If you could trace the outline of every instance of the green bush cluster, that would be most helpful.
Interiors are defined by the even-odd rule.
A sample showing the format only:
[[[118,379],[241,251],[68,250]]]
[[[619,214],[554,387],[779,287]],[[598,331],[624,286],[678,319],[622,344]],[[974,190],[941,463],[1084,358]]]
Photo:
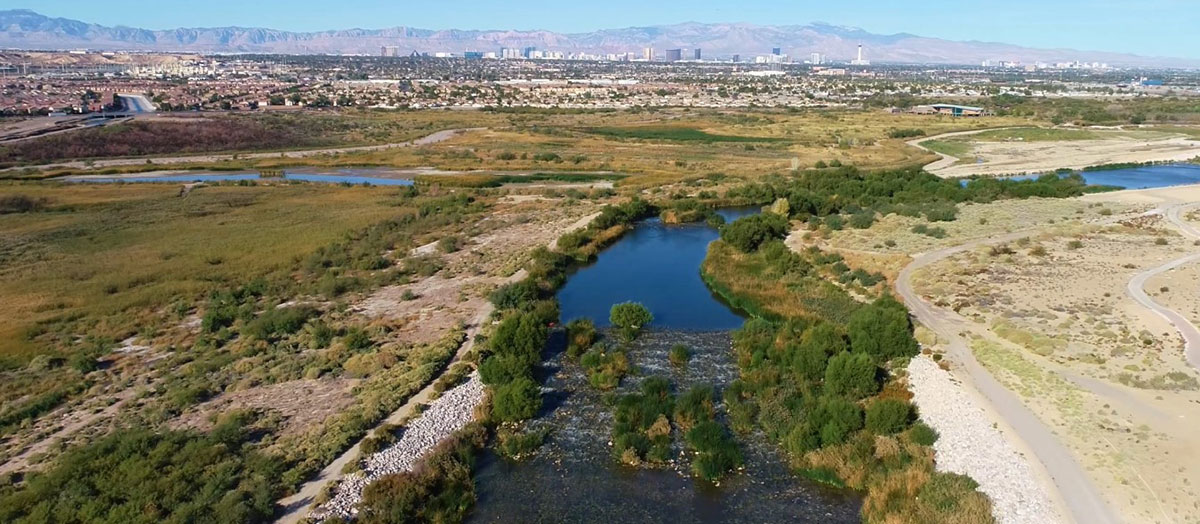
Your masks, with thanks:
[[[786,217],[773,213],[764,213],[757,215],[743,217],[723,226],[720,230],[720,238],[744,253],[752,252],[768,241],[783,238],[787,233],[789,226]]]
[[[484,445],[488,432],[479,424],[471,424],[442,442],[422,460],[420,465],[409,472],[385,476],[367,485],[364,489],[357,520],[367,524],[379,524],[403,522],[462,522],[474,504],[475,496],[472,474],[476,450]]]
[[[210,432],[174,431],[155,432],[144,427],[118,430],[88,445],[70,449],[48,470],[30,475],[23,485],[0,487],[0,522],[58,522],[269,522],[273,519],[274,502],[283,493],[278,479],[284,464],[254,450],[253,416],[246,412],[234,412],[224,416]]]
[[[640,393],[633,393],[621,396],[616,403],[614,415],[613,440],[614,452],[621,461],[630,465],[638,465],[644,462],[655,464],[666,462],[671,457],[672,428],[669,419],[674,407],[674,397],[671,393],[669,381],[661,377],[647,377],[642,384]]]
[[[649,310],[640,303],[626,302],[613,305],[610,310],[610,323],[620,331],[625,340],[632,340],[648,325],[653,321],[653,316]]]

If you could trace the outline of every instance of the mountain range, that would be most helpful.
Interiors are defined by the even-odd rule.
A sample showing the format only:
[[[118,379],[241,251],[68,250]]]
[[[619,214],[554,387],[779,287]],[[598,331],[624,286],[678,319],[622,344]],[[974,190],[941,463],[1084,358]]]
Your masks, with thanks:
[[[382,46],[397,46],[405,52],[430,52],[497,51],[502,47],[535,47],[541,50],[569,52],[610,53],[639,53],[648,46],[660,53],[667,48],[701,49],[706,58],[767,54],[776,46],[799,60],[818,52],[833,60],[851,60],[860,44],[865,48],[865,58],[878,63],[977,64],[984,60],[1007,60],[1025,63],[1079,61],[1107,63],[1114,66],[1172,67],[1200,67],[1200,61],[1096,51],[1061,49],[1039,49],[1001,43],[972,41],[954,41],[902,33],[887,35],[875,34],[856,28],[819,23],[804,25],[758,25],[742,23],[693,23],[603,30],[570,34],[539,30],[431,30],[399,26],[385,29],[357,29],[299,32],[260,28],[230,27],[151,30],[120,26],[110,27],[63,18],[48,17],[26,9],[0,11],[0,48],[31,50],[87,49],[91,50],[214,53],[327,54],[378,54]]]

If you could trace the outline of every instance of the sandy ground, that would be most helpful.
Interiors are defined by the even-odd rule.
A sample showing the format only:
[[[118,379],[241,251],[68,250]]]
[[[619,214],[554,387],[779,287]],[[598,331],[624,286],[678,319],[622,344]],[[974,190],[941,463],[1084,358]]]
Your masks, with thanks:
[[[1062,141],[1000,142],[980,141],[970,142],[972,149],[970,157],[949,161],[945,158],[927,166],[926,170],[943,177],[959,177],[973,175],[995,175],[1048,172],[1061,168],[1076,169],[1099,164],[1160,161],[1185,161],[1200,157],[1200,141],[1182,136],[1139,138],[1115,133],[1099,139]]]
[[[1128,220],[1114,227],[1058,223],[1044,226],[1027,241],[1013,240],[998,249],[982,247],[952,256],[913,278],[919,293],[973,321],[966,331],[976,357],[1049,426],[1084,467],[1116,511],[1129,522],[1193,522],[1200,509],[1200,455],[1200,438],[1189,420],[1200,403],[1200,375],[1184,361],[1182,340],[1171,324],[1133,300],[1124,290],[1132,276],[1200,249],[1157,216],[1138,216],[1139,205],[1200,198],[1200,187],[1185,187],[1087,196],[1077,201],[1102,202],[1109,207],[1130,206]],[[1195,296],[1196,267],[1186,266],[1152,279],[1145,288],[1153,298],[1195,318],[1200,305]],[[1038,245],[1047,253],[1034,254]]]
[[[359,382],[355,379],[318,379],[292,381],[223,394],[192,408],[172,421],[170,425],[174,429],[196,429],[207,431],[212,428],[216,417],[231,410],[244,409],[269,412],[282,417],[282,427],[276,436],[283,437],[301,434],[315,427],[321,427],[327,418],[336,414],[354,403],[353,387]]]

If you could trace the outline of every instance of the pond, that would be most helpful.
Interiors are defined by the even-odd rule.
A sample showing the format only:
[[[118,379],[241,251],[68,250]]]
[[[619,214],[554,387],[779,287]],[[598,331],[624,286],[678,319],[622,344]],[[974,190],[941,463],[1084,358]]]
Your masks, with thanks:
[[[792,473],[777,447],[759,435],[738,436],[746,459],[745,470],[728,476],[718,486],[692,479],[681,439],[675,439],[671,464],[654,469],[624,467],[617,461],[610,446],[612,425],[611,392],[601,392],[590,386],[579,364],[565,360],[565,336],[560,330],[551,337],[539,374],[545,386],[543,412],[528,424],[552,429],[549,438],[533,457],[514,463],[485,450],[476,469],[477,505],[468,519],[472,522],[767,522],[788,521],[836,523],[860,522],[861,498],[854,492],[829,488]],[[643,221],[589,265],[571,274],[559,294],[563,320],[586,316],[605,326],[611,304],[630,300],[644,303],[656,316],[651,328],[634,342],[629,353],[633,369],[615,393],[635,392],[645,376],[667,376],[677,392],[698,384],[712,384],[719,393],[738,376],[729,331],[741,325],[743,318],[711,294],[698,274],[709,243],[717,237],[717,231],[703,224],[675,226],[652,219]],[[692,359],[682,368],[669,363],[668,352],[675,343],[691,347]],[[722,211],[727,221],[756,212],[757,208]]]
[[[699,268],[706,255],[708,245],[719,236],[716,230],[702,223],[679,225],[664,225],[657,217],[641,222],[616,243],[600,253],[595,262],[573,273],[557,294],[563,321],[589,316],[599,327],[609,326],[609,310],[613,304],[629,301],[641,302],[653,313],[655,327],[680,330],[731,330],[740,327],[744,319],[710,291],[701,278]],[[727,221],[758,212],[758,208],[739,208],[718,211]]]
[[[1148,189],[1200,183],[1200,165],[1192,164],[1167,164],[1107,170],[1085,171],[1079,172],[1088,185],[1099,185],[1119,187],[1125,189]],[[1016,180],[1036,178],[1036,175],[1023,175],[1008,178]]]
[[[102,175],[84,175],[65,177],[59,180],[71,182],[102,183],[118,183],[153,182],[166,183],[211,182],[251,180],[293,180],[326,183],[346,183],[356,185],[404,186],[413,184],[412,179],[395,177],[396,171],[385,168],[336,168],[332,169],[301,167],[283,169],[283,177],[261,177],[257,171],[229,172],[197,171],[193,172],[174,172],[159,174],[135,174],[106,176]]]

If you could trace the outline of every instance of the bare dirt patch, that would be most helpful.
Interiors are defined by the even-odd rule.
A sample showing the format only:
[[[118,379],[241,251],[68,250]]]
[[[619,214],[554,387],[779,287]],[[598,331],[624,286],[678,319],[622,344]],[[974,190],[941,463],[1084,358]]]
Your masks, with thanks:
[[[218,415],[233,410],[248,410],[261,411],[280,416],[282,429],[276,435],[281,438],[302,434],[314,427],[322,427],[326,419],[337,414],[354,403],[353,387],[359,381],[354,379],[318,379],[314,380],[299,380],[264,386],[255,387],[244,390],[222,394],[192,408],[172,421],[171,426],[175,429],[196,429],[202,431],[210,431]]]

